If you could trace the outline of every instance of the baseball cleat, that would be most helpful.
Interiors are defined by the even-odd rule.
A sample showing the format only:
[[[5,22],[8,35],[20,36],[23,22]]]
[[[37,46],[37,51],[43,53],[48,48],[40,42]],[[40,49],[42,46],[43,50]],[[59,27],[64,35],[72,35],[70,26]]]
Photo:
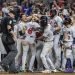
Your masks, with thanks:
[[[51,71],[49,70],[45,70],[40,72],[44,73],[51,73]]]
[[[58,70],[54,69],[56,70],[52,70],[52,72],[58,72]]]
[[[33,70],[27,70],[27,72],[29,72],[33,73]]]

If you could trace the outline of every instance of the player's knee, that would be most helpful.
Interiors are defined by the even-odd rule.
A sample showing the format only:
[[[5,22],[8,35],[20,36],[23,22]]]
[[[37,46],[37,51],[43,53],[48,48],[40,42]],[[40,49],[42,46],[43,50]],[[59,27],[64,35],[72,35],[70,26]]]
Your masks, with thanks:
[[[66,58],[71,58],[72,56],[72,51],[70,50],[69,49],[66,53]]]
[[[45,55],[41,54],[40,57],[41,59],[45,58]]]

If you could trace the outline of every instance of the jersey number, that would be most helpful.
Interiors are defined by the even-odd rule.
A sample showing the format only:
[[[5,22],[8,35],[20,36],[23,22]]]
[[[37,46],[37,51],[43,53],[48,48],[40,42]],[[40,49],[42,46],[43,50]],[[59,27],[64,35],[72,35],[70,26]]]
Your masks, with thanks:
[[[32,30],[33,32],[32,28],[29,28],[28,30],[28,34],[32,34]]]

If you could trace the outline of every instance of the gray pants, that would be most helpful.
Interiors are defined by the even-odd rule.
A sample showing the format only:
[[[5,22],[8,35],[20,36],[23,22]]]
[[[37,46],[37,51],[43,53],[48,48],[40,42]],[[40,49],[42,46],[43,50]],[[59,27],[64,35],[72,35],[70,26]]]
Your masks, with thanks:
[[[60,67],[61,62],[60,64],[61,61],[61,50],[59,44],[60,34],[56,34],[55,36],[54,34],[54,40],[53,47],[55,55],[55,66],[58,70]]]
[[[15,43],[9,45],[4,42],[7,41],[3,38],[7,35],[3,35],[2,37],[2,41],[7,53],[7,56],[3,59],[1,63],[5,65],[5,66],[8,65],[9,67],[9,71],[15,71],[16,70],[15,65],[15,57],[17,53],[17,49]]]
[[[46,70],[50,70],[52,68],[54,70],[55,70],[55,67],[53,63],[49,57],[49,54],[52,49],[53,45],[53,41],[49,42],[44,42],[44,43],[43,49],[40,56],[43,64]],[[51,67],[51,68],[49,67],[50,65]],[[49,64],[48,65],[48,63],[49,63]]]
[[[17,69],[20,69],[21,63],[22,58],[21,60],[22,57],[22,50],[21,43],[21,39],[18,39],[17,37],[17,51],[18,51],[16,56],[15,59],[15,64]]]

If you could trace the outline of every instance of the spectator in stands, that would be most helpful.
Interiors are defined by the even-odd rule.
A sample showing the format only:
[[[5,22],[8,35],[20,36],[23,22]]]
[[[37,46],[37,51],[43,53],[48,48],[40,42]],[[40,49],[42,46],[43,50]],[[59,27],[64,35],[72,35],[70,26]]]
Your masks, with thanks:
[[[26,13],[24,14],[28,16],[31,15],[32,11],[32,6],[33,4],[27,1],[24,1],[23,6],[22,4],[22,9],[23,13]]]

